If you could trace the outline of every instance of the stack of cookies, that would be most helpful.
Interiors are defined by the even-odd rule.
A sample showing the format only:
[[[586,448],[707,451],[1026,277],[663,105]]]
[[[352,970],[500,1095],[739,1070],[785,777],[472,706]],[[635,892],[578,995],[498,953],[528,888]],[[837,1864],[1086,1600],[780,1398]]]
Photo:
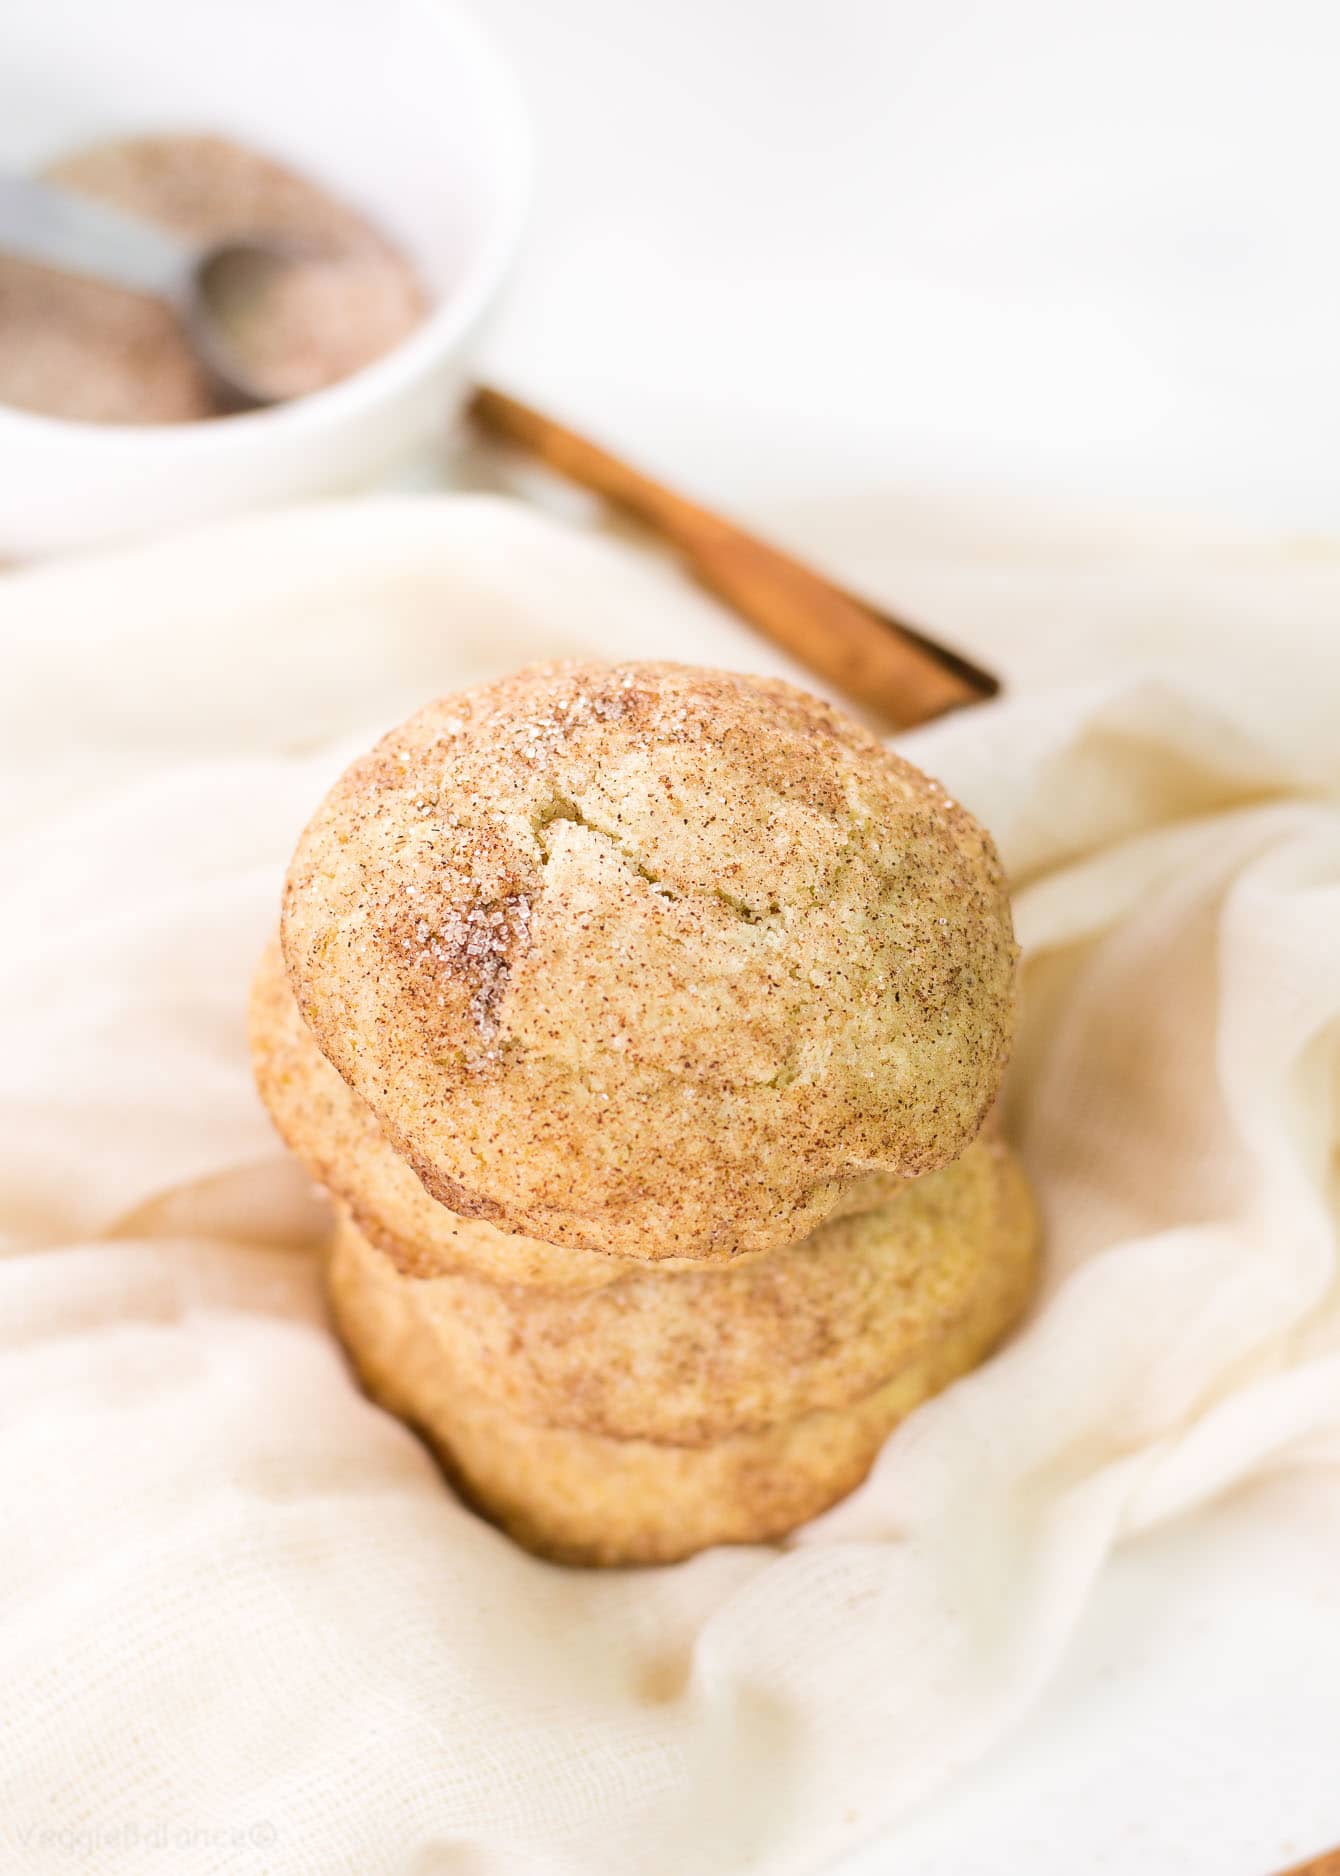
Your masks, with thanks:
[[[334,1198],[339,1217],[327,1274],[336,1324],[370,1393],[425,1433],[464,1495],[533,1550],[574,1563],[665,1562],[715,1543],[775,1539],[852,1489],[908,1409],[980,1360],[1022,1313],[1035,1267],[1035,1215],[1021,1169],[986,1121],[1009,1049],[1015,952],[1001,870],[988,837],[940,788],[830,706],[782,684],[668,664],[546,666],[428,706],[344,774],[305,831],[288,874],[281,937],[262,962],[252,1002],[257,1083],[282,1135]]]

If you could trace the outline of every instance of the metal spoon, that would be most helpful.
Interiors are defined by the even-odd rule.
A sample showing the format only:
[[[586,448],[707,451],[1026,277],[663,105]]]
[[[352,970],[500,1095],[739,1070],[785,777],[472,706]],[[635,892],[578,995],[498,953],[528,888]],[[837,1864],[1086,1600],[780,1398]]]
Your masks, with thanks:
[[[204,246],[194,245],[140,219],[32,177],[0,173],[0,250],[18,258],[163,300],[175,310],[184,332],[227,407],[239,411],[284,401],[285,390],[257,375],[230,336],[247,308],[274,291],[278,277],[306,258],[298,245],[260,239],[234,240]]]

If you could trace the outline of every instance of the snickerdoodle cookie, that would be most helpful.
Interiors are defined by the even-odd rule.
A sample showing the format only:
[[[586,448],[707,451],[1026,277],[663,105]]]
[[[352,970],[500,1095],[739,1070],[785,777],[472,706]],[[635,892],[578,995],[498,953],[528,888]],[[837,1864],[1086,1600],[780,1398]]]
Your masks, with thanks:
[[[873,1172],[919,1175],[953,1160],[975,1135],[996,1091],[1010,1039],[1015,951],[1004,882],[991,840],[941,789],[832,707],[778,682],[664,664],[542,667],[427,706],[344,774],[304,832],[287,877],[282,937],[290,981],[318,1043],[434,1197],[454,1211],[556,1245],[648,1258],[724,1259],[798,1240],[837,1210],[849,1185]]]
[[[861,1482],[889,1431],[919,1403],[977,1364],[1017,1320],[1027,1298],[1033,1267],[1033,1244],[1020,1237],[983,1271],[981,1284],[951,1326],[861,1400],[699,1446],[617,1439],[567,1428],[543,1428],[519,1420],[461,1382],[445,1357],[439,1331],[420,1306],[425,1286],[403,1276],[356,1231],[346,1228],[336,1234],[328,1267],[328,1289],[336,1323],[356,1369],[372,1397],[422,1431],[465,1496],[525,1546],[562,1562],[607,1565],[674,1561],[713,1544],[759,1542],[777,1538],[822,1511]]]
[[[430,1197],[415,1174],[390,1145],[369,1108],[325,1058],[296,1005],[277,940],[265,950],[254,978],[249,1011],[250,1048],[257,1088],[282,1138],[302,1163],[405,1274],[423,1278],[447,1275],[476,1275],[511,1285],[528,1285],[551,1291],[597,1288],[644,1267],[644,1260],[553,1246],[498,1230],[484,1219],[463,1219]],[[880,1205],[908,1183],[895,1174],[875,1174],[846,1188],[835,1217]],[[702,1268],[688,1260],[668,1259],[657,1264],[661,1271]],[[760,1255],[754,1252],[734,1259],[734,1268]]]
[[[461,1218],[433,1199],[387,1141],[370,1109],[323,1056],[295,1003],[277,940],[264,952],[253,983],[249,1014],[249,1036],[253,1069],[259,1092],[281,1137],[313,1177],[330,1192],[363,1231],[408,1276],[423,1278],[473,1272],[512,1285],[538,1285],[552,1291],[597,1287],[641,1266],[596,1251],[566,1250],[498,1230],[485,1220]]]
[[[822,1410],[849,1407],[926,1357],[997,1293],[1003,1308],[1024,1292],[1037,1228],[1028,1183],[1014,1155],[999,1139],[979,1139],[953,1165],[909,1183],[893,1201],[857,1217],[827,1223],[805,1240],[750,1262],[671,1276],[646,1265],[614,1284],[582,1294],[552,1293],[460,1275],[419,1282],[413,1300],[419,1318],[434,1335],[454,1382],[519,1421],[627,1439],[700,1446]]]

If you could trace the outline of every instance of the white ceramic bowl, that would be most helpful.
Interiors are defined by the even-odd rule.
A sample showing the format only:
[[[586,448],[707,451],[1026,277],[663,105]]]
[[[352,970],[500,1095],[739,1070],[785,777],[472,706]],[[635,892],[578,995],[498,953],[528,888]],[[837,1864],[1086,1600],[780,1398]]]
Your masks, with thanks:
[[[364,484],[444,430],[467,384],[469,347],[517,249],[529,186],[529,135],[512,76],[474,25],[444,0],[37,0],[0,9],[0,166],[28,168],[90,140],[138,132],[206,129],[233,135],[301,168],[360,207],[412,255],[436,300],[430,317],[406,342],[358,375],[289,406],[210,422],[140,427],[71,423],[0,408],[0,555],[22,556],[159,531],[246,508]]]

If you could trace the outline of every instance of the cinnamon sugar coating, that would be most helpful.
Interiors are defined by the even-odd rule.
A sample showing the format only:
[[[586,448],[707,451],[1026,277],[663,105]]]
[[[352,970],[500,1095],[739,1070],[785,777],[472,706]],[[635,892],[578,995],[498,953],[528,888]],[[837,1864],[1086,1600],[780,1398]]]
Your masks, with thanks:
[[[1035,1258],[1031,1236],[1014,1232],[984,1257],[961,1310],[942,1333],[908,1351],[905,1361],[871,1392],[843,1407],[822,1409],[701,1445],[679,1445],[529,1424],[466,1385],[454,1371],[436,1322],[421,1306],[426,1286],[405,1278],[354,1229],[337,1231],[327,1268],[327,1288],[336,1324],[359,1376],[373,1398],[423,1433],[461,1492],[524,1546],[558,1561],[596,1566],[671,1562],[714,1544],[769,1542],[818,1514],[861,1483],[889,1432],[919,1403],[977,1364],[1016,1322],[1030,1293]]]
[[[277,940],[265,949],[254,980],[249,1009],[250,1050],[258,1090],[281,1137],[318,1183],[325,1187],[404,1274],[424,1279],[454,1275],[487,1277],[497,1283],[560,1291],[601,1287],[645,1266],[642,1259],[560,1247],[501,1231],[483,1219],[461,1218],[434,1199],[386,1139],[370,1109],[325,1058],[296,1005]],[[875,1174],[846,1188],[836,1217],[881,1205],[908,1182],[896,1175]],[[656,1268],[666,1274],[705,1267],[688,1259],[665,1259]],[[737,1256],[732,1269],[753,1261],[763,1252]]]
[[[386,1140],[373,1113],[324,1057],[296,1005],[277,940],[265,949],[254,980],[249,1009],[250,1050],[258,1090],[280,1135],[316,1181],[327,1189],[363,1231],[407,1277],[425,1278],[473,1273],[512,1285],[537,1285],[556,1292],[596,1287],[614,1281],[631,1267],[626,1261],[597,1252],[563,1249],[500,1231],[486,1220],[461,1218],[436,1201]]]
[[[919,1175],[951,1162],[975,1135],[996,1092],[1010,1040],[1015,952],[1004,880],[990,838],[945,792],[832,707],[779,682],[664,664],[544,666],[427,706],[344,774],[305,831],[287,876],[283,953],[301,1011],[322,1049],[435,1199],[456,1213],[553,1245],[646,1258],[727,1259],[797,1241],[850,1201],[852,1187],[872,1173]]]
[[[555,1294],[460,1274],[418,1282],[411,1301],[455,1383],[517,1421],[629,1439],[700,1447],[825,1409],[850,1407],[923,1359],[998,1292],[1002,1315],[1011,1314],[1026,1289],[1037,1232],[1031,1193],[1017,1159],[999,1139],[979,1139],[951,1166],[907,1184],[891,1202],[855,1217],[827,1223],[806,1239],[756,1260],[667,1278],[662,1267],[646,1268],[596,1291]]]

